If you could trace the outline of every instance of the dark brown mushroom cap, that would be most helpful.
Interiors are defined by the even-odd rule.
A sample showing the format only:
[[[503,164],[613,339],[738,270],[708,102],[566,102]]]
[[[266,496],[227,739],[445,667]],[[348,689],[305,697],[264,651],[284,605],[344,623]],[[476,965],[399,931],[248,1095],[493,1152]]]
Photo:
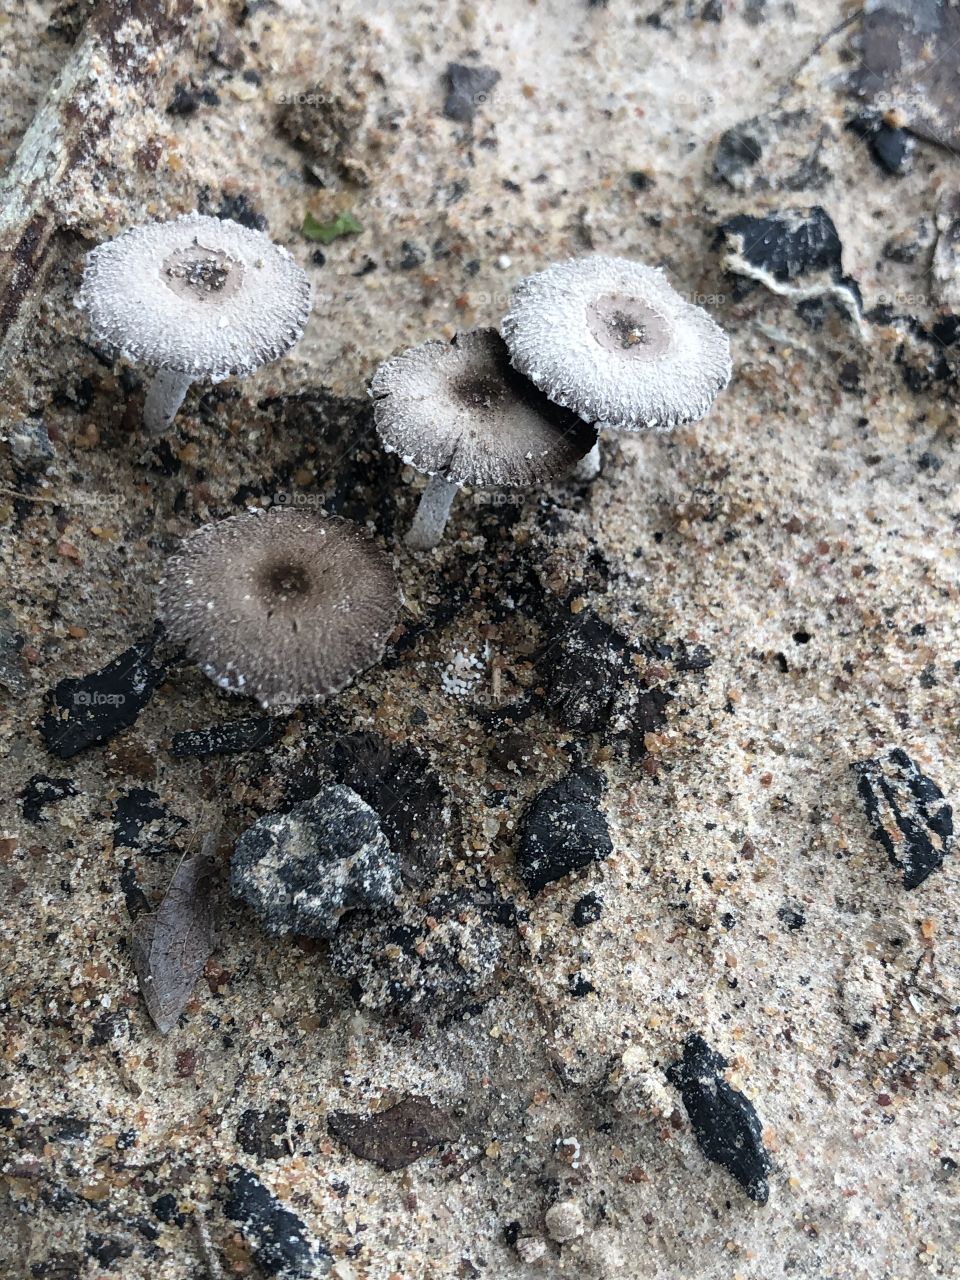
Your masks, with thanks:
[[[252,511],[200,527],[169,561],[159,591],[160,615],[172,640],[186,648],[189,657],[224,689],[253,696],[265,707],[291,705],[337,693],[360,672],[381,659],[398,614],[399,590],[390,561],[353,522],[315,512],[274,507],[265,512]]]
[[[705,311],[676,292],[660,270],[630,260],[594,255],[558,263],[519,281],[513,290],[510,311],[500,327],[514,366],[552,400],[571,409],[599,427],[624,431],[663,430],[704,417],[732,372],[728,337]]]
[[[439,475],[457,484],[518,487],[533,485],[567,473],[593,446],[597,435],[574,414],[558,407],[511,367],[507,348],[495,329],[481,329],[458,334],[450,344],[434,340],[403,352],[379,366],[371,384],[378,433],[385,448],[401,455],[405,461],[427,475]]]
[[[87,315],[94,340],[110,353],[144,367],[169,369],[214,382],[231,375],[244,375],[287,352],[301,336],[311,309],[311,290],[308,278],[290,254],[262,233],[234,222],[192,213],[172,220],[135,227],[93,249],[87,256],[77,304]]]

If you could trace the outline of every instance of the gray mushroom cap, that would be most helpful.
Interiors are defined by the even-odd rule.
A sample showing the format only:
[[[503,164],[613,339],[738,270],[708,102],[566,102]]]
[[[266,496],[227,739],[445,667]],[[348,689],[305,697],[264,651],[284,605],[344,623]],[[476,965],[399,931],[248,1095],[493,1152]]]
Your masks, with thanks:
[[[511,367],[507,347],[494,329],[480,329],[456,335],[452,343],[433,341],[406,350],[380,365],[371,383],[376,426],[384,447],[426,475],[438,475],[455,484],[524,487],[564,474],[595,444],[596,434],[573,414],[555,406]]]
[[[512,293],[510,311],[500,328],[515,368],[553,400],[603,428],[631,431],[650,429],[664,430],[702,418],[732,374],[728,337],[703,309],[686,301],[667,281],[661,270],[625,259],[597,255],[565,261],[519,281]]]
[[[186,539],[178,553],[169,559],[159,590],[160,615],[172,640],[185,647],[189,657],[223,689],[256,697],[265,708],[293,705],[334,694],[382,657],[399,608],[399,589],[390,561],[353,522],[315,512],[276,507],[264,512],[252,511],[203,526]]]
[[[141,367],[172,370],[214,383],[232,375],[244,376],[287,352],[300,338],[310,312],[311,290],[308,278],[289,253],[262,233],[230,221],[191,213],[169,221],[134,227],[88,253],[77,305],[86,313],[94,340],[113,356],[121,356]]]

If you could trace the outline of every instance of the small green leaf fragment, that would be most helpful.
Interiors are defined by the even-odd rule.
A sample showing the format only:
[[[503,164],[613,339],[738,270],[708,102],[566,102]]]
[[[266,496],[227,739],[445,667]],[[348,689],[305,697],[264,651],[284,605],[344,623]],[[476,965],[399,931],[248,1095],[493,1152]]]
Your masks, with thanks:
[[[363,229],[361,223],[349,212],[343,212],[330,222],[320,222],[308,210],[303,223],[302,232],[307,239],[328,245],[336,238],[347,235],[360,233]]]

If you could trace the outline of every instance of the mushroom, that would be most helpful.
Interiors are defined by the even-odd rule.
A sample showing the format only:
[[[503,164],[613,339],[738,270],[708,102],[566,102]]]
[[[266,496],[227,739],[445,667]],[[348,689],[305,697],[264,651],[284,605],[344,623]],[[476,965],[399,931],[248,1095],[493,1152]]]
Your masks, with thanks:
[[[702,418],[732,374],[728,337],[702,308],[686,301],[667,281],[661,270],[628,260],[597,255],[561,262],[519,281],[512,292],[510,311],[500,327],[514,367],[556,403],[572,410],[601,430],[638,431],[652,429],[662,431]],[[599,451],[596,447],[576,472],[581,479],[591,479],[599,469]]]
[[[144,421],[147,431],[156,435],[170,426],[192,381],[218,382],[231,375],[245,376],[289,350],[301,336],[311,309],[311,290],[308,278],[289,253],[262,233],[232,221],[190,213],[168,221],[134,227],[94,248],[87,256],[77,306],[86,313],[94,340],[113,357],[121,356],[139,366],[156,370],[145,402]]]
[[[159,612],[170,636],[223,690],[255,696],[264,708],[293,705],[338,693],[360,672],[381,659],[396,618],[400,601],[396,578],[388,558],[350,521],[316,512],[275,507],[265,512],[253,510],[200,527],[168,562],[159,590]]]
[[[371,383],[376,426],[385,449],[400,454],[404,461],[430,477],[406,541],[413,550],[433,548],[441,540],[455,493],[464,483],[487,487],[526,487],[568,472],[595,444],[596,433],[567,411],[557,406],[511,368],[507,347],[494,329],[480,329],[458,334],[451,343],[431,341],[405,351],[380,365]]]

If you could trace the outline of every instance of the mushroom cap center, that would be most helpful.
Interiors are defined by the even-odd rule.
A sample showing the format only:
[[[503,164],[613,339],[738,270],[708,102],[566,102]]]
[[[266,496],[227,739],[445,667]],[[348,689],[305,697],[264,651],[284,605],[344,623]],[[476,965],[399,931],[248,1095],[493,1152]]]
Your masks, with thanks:
[[[453,381],[451,388],[453,395],[469,408],[481,410],[492,408],[504,399],[507,389],[503,378],[493,371],[483,370],[469,370]]]
[[[176,250],[165,258],[161,266],[161,277],[164,283],[174,294],[183,299],[196,302],[221,301],[231,297],[239,291],[243,281],[244,264],[220,249],[202,246],[197,239],[192,245]]]
[[[651,361],[661,356],[669,349],[671,337],[670,325],[665,316],[642,300],[623,293],[610,293],[595,299],[587,307],[587,323],[591,335],[603,349],[631,360]]]
[[[289,557],[270,561],[262,566],[257,573],[257,585],[264,595],[269,604],[280,604],[290,601],[298,601],[309,595],[315,585],[313,577],[308,567],[301,561]]]

